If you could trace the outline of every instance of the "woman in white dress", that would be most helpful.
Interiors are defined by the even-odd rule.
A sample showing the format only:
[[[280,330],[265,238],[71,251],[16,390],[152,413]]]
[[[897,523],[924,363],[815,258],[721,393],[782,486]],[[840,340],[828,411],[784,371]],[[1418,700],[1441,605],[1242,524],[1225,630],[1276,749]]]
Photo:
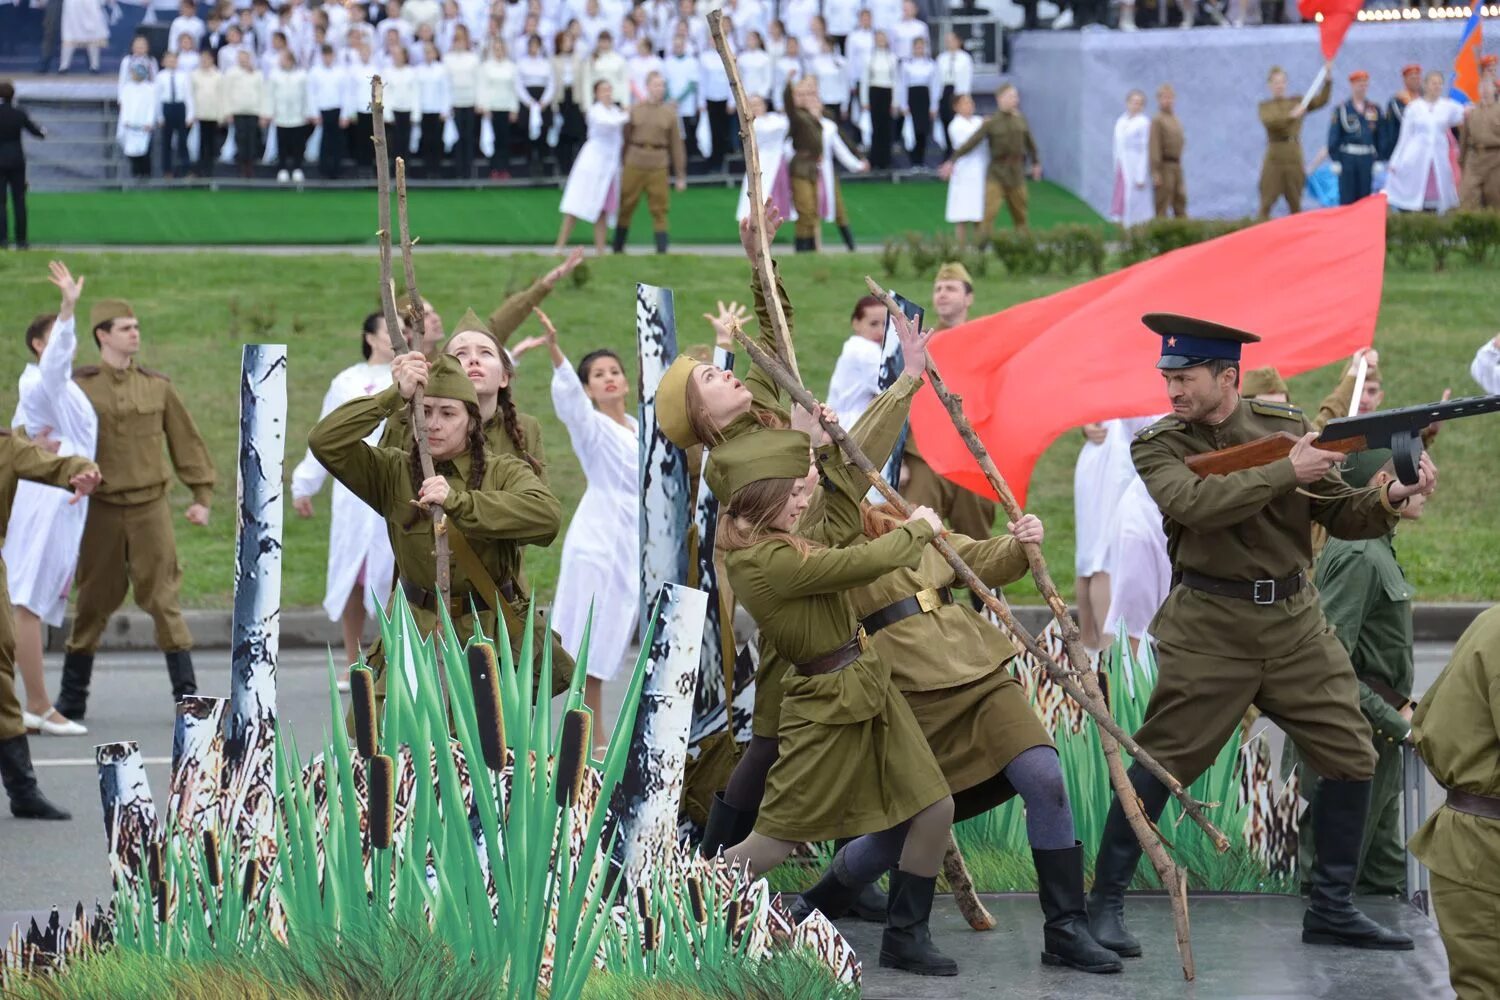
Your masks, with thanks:
[[[88,730],[58,713],[48,697],[43,672],[42,622],[56,628],[62,624],[88,508],[87,498],[74,502],[72,492],[21,479],[16,488],[3,553],[15,622],[15,662],[27,694],[22,718],[27,730],[61,736],[85,734]],[[74,313],[85,283],[82,277],[75,280],[63,264],[51,262],[49,280],[61,291],[61,303],[55,319],[27,332],[27,345],[40,352],[36,362],[28,364],[20,379],[18,406],[11,426],[24,428],[33,440],[55,439],[58,455],[94,458],[98,433],[97,415],[88,398],[71,377],[77,346]]]
[[[780,207],[784,216],[790,214],[790,185],[786,170],[785,153],[790,121],[784,113],[770,110],[765,99],[753,94],[747,99],[759,157],[762,193]],[[749,216],[748,179],[747,174],[742,180],[736,215],[737,222]]]
[[[989,162],[988,144],[981,143],[954,163],[949,177],[945,219],[955,226],[957,243],[961,247],[967,245],[970,224],[978,225],[983,220],[986,176]],[[983,126],[983,119],[975,114],[974,100],[970,94],[959,94],[952,102],[954,116],[949,123],[948,140],[953,149],[960,146]]]
[[[637,421],[627,411],[630,382],[616,353],[600,349],[585,355],[574,371],[558,345],[556,329],[540,310],[536,310],[553,363],[551,394],[557,415],[566,428],[588,483],[564,537],[552,623],[568,652],[578,658],[586,627],[589,632],[585,702],[594,714],[596,746],[608,743],[603,725],[602,686],[617,674],[637,625],[640,581],[635,557],[639,550],[639,461]]]
[[[1150,183],[1150,155],[1149,151],[1150,119],[1144,112],[1146,100],[1143,90],[1131,90],[1126,99],[1126,110],[1115,122],[1113,138],[1112,197],[1110,218],[1128,229],[1154,218],[1154,198]]]
[[[330,621],[341,621],[345,653],[343,668],[360,661],[360,641],[367,618],[375,615],[377,602],[386,602],[392,591],[395,570],[394,557],[383,517],[335,480],[332,494],[326,586],[323,607]],[[350,400],[378,393],[392,384],[391,365],[394,355],[382,315],[376,311],[364,320],[361,347],[364,360],[340,372],[332,381],[323,401],[320,419]],[[302,519],[314,517],[312,499],[321,489],[329,474],[309,451],[292,473],[293,508]],[[383,423],[365,439],[367,444],[377,444],[385,428]]]
[[[145,179],[151,176],[151,147],[158,111],[155,90],[144,67],[138,65],[131,68],[130,77],[118,87],[117,99],[119,108],[116,132],[116,140],[121,151],[130,161],[130,170],[132,178]]]
[[[1086,648],[1097,651],[1107,643],[1101,628],[1110,604],[1110,580],[1107,570],[1107,560],[1115,509],[1133,471],[1129,456],[1130,440],[1143,421],[1136,419],[1087,424],[1081,429],[1086,441],[1075,465],[1074,497],[1076,542],[1075,553],[1076,590],[1081,638]]]
[[[102,0],[51,0],[62,3],[61,26],[61,55],[58,72],[68,73],[75,50],[80,46],[86,49],[90,72],[96,74],[100,73],[100,62],[102,51],[109,41],[109,30],[103,7]]]
[[[1109,643],[1122,625],[1133,655],[1138,655],[1139,646],[1151,621],[1171,590],[1171,565],[1160,511],[1139,475],[1132,474],[1131,481],[1118,500],[1112,535],[1107,546],[1106,569],[1110,579],[1120,584],[1113,587],[1102,629],[1102,640]]]
[[[568,176],[559,209],[563,216],[554,250],[561,254],[578,220],[593,224],[596,255],[602,256],[605,252],[607,233],[614,223],[618,205],[624,128],[630,113],[614,104],[613,86],[608,80],[600,79],[594,82],[594,101],[587,114],[588,136]]]
[[[1442,214],[1458,205],[1457,185],[1449,154],[1449,130],[1463,122],[1465,115],[1463,106],[1443,95],[1444,79],[1442,73],[1432,72],[1425,77],[1422,97],[1407,104],[1401,123],[1400,134],[1389,161],[1385,190],[1391,207],[1407,211],[1419,211],[1430,207]]]

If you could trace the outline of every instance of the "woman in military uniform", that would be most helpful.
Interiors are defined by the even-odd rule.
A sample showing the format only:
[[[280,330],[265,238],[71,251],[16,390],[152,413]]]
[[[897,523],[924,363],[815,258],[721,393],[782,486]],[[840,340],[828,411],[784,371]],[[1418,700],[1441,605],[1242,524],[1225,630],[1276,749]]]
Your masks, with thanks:
[[[1285,198],[1289,213],[1294,214],[1300,211],[1302,190],[1306,182],[1300,137],[1304,117],[1307,111],[1317,110],[1327,104],[1331,94],[1332,64],[1330,60],[1326,64],[1323,86],[1304,108],[1300,98],[1287,96],[1287,73],[1279,66],[1273,66],[1268,75],[1267,82],[1271,96],[1259,104],[1259,118],[1266,131],[1268,143],[1261,170],[1259,183],[1260,197],[1259,219],[1266,220],[1278,199]]]

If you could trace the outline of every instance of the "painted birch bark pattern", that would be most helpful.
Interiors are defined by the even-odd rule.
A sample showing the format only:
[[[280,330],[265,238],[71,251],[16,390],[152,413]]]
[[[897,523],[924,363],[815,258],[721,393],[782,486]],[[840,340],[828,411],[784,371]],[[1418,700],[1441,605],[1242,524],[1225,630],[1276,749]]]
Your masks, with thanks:
[[[656,421],[655,396],[662,376],[677,354],[673,298],[671,290],[638,283],[636,299],[636,315],[639,359],[640,509],[642,625],[651,619],[650,601],[665,584],[686,584],[689,572],[688,537],[692,514],[689,505],[690,488],[685,453],[665,437]]]
[[[224,721],[228,707],[228,699],[188,696],[178,703],[173,745],[171,777],[167,812],[178,830],[191,835],[218,824],[225,757]]]
[[[903,371],[904,359],[894,321],[888,318],[883,345],[882,359],[878,383],[879,390],[884,391],[895,383]],[[883,470],[886,480],[894,487],[899,488],[903,454],[910,430],[909,421],[899,435],[894,449]],[[920,325],[924,316],[924,309],[892,291],[893,297],[907,317]],[[876,503],[883,502],[883,497],[871,501]],[[879,496],[872,490],[872,497]]]
[[[136,740],[99,745],[95,748],[109,868],[115,886],[137,889],[141,877],[148,845],[156,839],[158,826],[157,813],[143,759]]]

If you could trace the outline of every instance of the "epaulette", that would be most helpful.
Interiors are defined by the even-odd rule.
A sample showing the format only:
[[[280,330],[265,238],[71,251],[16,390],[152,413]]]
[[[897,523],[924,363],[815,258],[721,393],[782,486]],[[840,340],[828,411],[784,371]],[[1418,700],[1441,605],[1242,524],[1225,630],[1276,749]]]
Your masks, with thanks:
[[[149,377],[160,379],[164,381],[171,382],[170,378],[164,373],[139,365],[134,366],[140,373]]]
[[[100,373],[101,369],[100,365],[87,365],[75,367],[72,374],[74,378],[87,377],[91,377]]]
[[[1260,415],[1281,417],[1289,420],[1300,421],[1304,415],[1301,409],[1289,403],[1281,403],[1250,399],[1249,403],[1252,411]]]
[[[1142,429],[1136,433],[1135,439],[1141,441],[1148,441],[1162,433],[1171,430],[1181,430],[1186,426],[1185,422],[1174,416],[1169,415]]]

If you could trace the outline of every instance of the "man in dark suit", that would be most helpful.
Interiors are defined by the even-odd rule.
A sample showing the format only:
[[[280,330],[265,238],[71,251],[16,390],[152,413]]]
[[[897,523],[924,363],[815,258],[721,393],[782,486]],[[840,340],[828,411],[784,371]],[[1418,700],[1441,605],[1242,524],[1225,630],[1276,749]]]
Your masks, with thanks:
[[[8,80],[0,80],[0,250],[8,246],[9,232],[6,204],[7,189],[16,213],[16,244],[19,249],[26,249],[28,245],[25,197],[26,193],[25,158],[22,142],[22,129],[39,138],[45,138],[46,132],[33,122],[27,112],[14,106],[14,85]]]

